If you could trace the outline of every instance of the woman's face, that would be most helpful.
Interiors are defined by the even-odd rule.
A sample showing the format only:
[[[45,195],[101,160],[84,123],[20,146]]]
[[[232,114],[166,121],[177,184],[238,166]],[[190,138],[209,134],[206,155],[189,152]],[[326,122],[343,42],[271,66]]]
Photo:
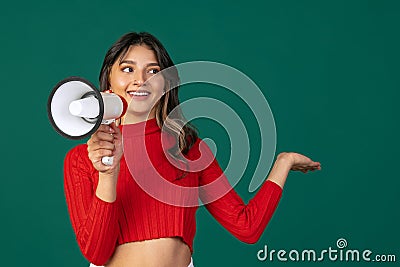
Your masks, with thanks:
[[[111,87],[110,89],[115,93],[125,98],[129,105],[127,112],[124,119],[125,124],[143,121],[155,117],[155,107],[164,92],[165,81],[162,75],[155,75],[161,70],[155,54],[147,45],[137,45],[135,46],[131,46],[125,56],[120,60],[118,59],[113,65],[111,69],[109,80]]]

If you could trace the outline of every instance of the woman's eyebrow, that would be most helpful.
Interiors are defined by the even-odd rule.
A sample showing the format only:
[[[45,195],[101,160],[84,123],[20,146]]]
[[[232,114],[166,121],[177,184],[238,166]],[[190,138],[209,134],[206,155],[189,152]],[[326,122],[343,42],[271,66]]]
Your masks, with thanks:
[[[136,62],[135,61],[127,60],[122,60],[122,62],[121,60],[119,64],[121,65],[122,64],[129,64],[136,65]]]
[[[135,65],[137,64],[136,61],[128,60],[124,60],[120,62],[120,65],[125,64],[130,64]],[[151,63],[147,63],[145,66],[145,67],[154,66],[158,66],[160,65],[156,62],[149,62]]]
[[[156,62],[152,63],[150,63],[146,64],[146,67],[151,66],[158,66],[160,65]]]

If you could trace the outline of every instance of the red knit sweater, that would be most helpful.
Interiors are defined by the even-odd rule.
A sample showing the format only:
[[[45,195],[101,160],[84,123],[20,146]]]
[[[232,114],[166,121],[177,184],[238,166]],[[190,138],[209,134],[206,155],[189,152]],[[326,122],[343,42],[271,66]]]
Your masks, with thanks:
[[[191,205],[172,205],[158,200],[146,193],[133,177],[131,173],[135,175],[140,175],[135,168],[140,168],[140,164],[127,164],[127,151],[125,146],[125,156],[121,160],[117,188],[117,200],[112,203],[104,202],[95,195],[98,179],[98,174],[88,157],[87,145],[79,145],[71,150],[67,155],[65,161],[64,176],[65,194],[71,221],[80,248],[84,256],[91,262],[97,265],[104,265],[112,255],[116,246],[129,242],[167,237],[181,237],[193,253],[193,240],[195,235],[196,225],[195,214],[198,207]],[[184,175],[166,161],[161,143],[161,131],[154,119],[136,125],[124,126],[124,137],[126,127],[130,127],[129,132],[137,132],[138,126],[142,126],[145,132],[143,136],[133,134],[130,145],[135,145],[135,139],[139,142],[145,140],[150,159],[158,173],[167,181],[185,188],[196,188],[197,195],[191,191],[190,196],[176,191],[167,194],[177,198],[192,199],[200,199],[211,214],[220,224],[241,241],[254,244],[260,237],[276,208],[283,190],[276,184],[270,181],[265,182],[247,206],[232,188],[215,159],[207,168],[193,172],[188,172]],[[203,143],[199,138],[185,157],[189,160],[195,160],[199,158]],[[128,157],[131,161],[137,158],[137,152],[135,156]],[[214,200],[222,192],[228,192],[224,195]],[[201,187],[214,183],[214,187]]]

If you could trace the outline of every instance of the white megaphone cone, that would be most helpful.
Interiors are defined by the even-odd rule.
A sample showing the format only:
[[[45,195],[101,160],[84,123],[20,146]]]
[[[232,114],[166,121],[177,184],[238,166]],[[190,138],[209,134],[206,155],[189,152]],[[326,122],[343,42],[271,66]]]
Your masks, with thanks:
[[[53,89],[49,97],[47,108],[49,118],[52,125],[57,132],[63,136],[72,139],[82,139],[94,133],[101,124],[110,124],[116,119],[122,117],[126,111],[127,107],[127,102],[120,96],[113,93],[101,93],[88,81],[80,77],[69,77],[59,82]],[[103,157],[102,162],[106,165],[112,165],[113,161],[113,157]]]

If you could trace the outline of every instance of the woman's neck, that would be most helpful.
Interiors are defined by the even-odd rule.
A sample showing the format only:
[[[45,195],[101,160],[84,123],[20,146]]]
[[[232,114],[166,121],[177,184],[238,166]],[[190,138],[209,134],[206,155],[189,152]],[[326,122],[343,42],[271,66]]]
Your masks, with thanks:
[[[155,114],[145,115],[127,114],[121,118],[121,124],[123,125],[134,124],[146,121],[155,118]]]

